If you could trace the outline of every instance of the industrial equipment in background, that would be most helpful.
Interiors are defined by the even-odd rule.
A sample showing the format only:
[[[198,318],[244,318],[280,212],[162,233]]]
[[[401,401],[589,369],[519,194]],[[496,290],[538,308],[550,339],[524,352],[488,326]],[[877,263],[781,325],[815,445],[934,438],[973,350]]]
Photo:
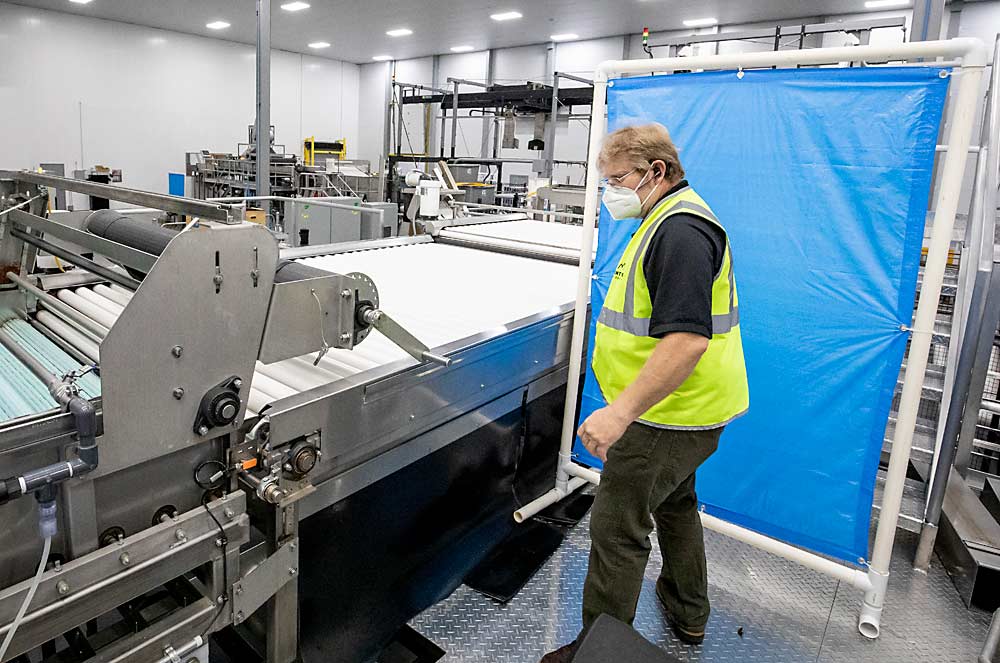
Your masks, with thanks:
[[[263,218],[253,218],[273,231],[282,242],[291,247],[336,242],[395,237],[398,227],[397,207],[379,204],[378,177],[372,174],[369,161],[346,159],[346,140],[320,141],[311,136],[303,143],[303,159],[285,152],[285,147],[275,143],[273,125],[270,136],[270,194],[264,198],[257,195],[254,129],[251,125],[248,144],[240,144],[236,153],[189,152],[185,154],[187,187],[192,198],[231,202],[247,202],[261,210]]]
[[[450,89],[393,81],[393,94],[387,109],[387,122],[392,143],[387,160],[386,198],[406,207],[403,177],[412,168],[426,168],[429,174],[442,162],[452,169],[457,187],[464,192],[462,199],[465,203],[519,208],[525,205],[542,210],[583,214],[583,187],[557,183],[557,168],[576,170],[577,181],[582,182],[586,174],[586,160],[556,160],[556,127],[571,121],[589,122],[589,114],[577,112],[578,107],[589,107],[593,99],[592,81],[564,72],[554,72],[552,85],[529,81],[520,85],[489,84],[449,77]],[[413,145],[404,117],[404,109],[423,106],[425,118],[437,109],[441,123],[427,122],[422,144]],[[479,156],[458,154],[458,135],[464,136],[460,123],[466,121],[483,122],[482,152]],[[519,124],[531,127],[531,137],[523,147],[539,156],[532,158],[504,156],[503,151],[520,150]],[[475,91],[461,91],[462,85],[481,88]],[[529,170],[528,175],[510,170]],[[510,175],[504,180],[505,167]]]
[[[315,166],[325,162],[329,158],[337,160],[346,160],[346,139],[339,139],[331,141],[317,141],[314,135],[303,140],[303,163],[307,166]]]
[[[27,171],[0,173],[0,468],[0,524],[9,543],[0,550],[0,661],[12,660],[193,661],[207,662],[207,638],[221,630],[223,648],[247,647],[268,663],[367,659],[422,606],[422,598],[400,611],[397,592],[415,582],[414,563],[453,568],[443,550],[467,541],[462,532],[484,512],[506,521],[512,480],[528,500],[544,489],[516,471],[552,454],[556,419],[547,414],[562,398],[579,242],[579,227],[480,214],[427,228],[427,235],[282,249],[263,225],[244,221],[246,206],[158,194]],[[89,212],[47,211],[52,189],[106,198],[121,208]],[[494,485],[462,496],[463,512],[442,518],[424,483],[406,476],[409,467],[433,483],[433,493]],[[532,420],[532,439],[521,442],[523,459],[513,464],[511,433],[529,424],[488,426],[499,418]],[[396,556],[378,569],[384,585],[364,578],[374,548]],[[432,572],[427,597],[448,593],[458,581],[447,573]],[[371,521],[370,512],[404,499],[408,517]],[[63,270],[38,270],[40,256],[59,258]],[[411,527],[419,521],[426,546],[414,551]],[[377,609],[391,615],[372,624],[367,611]],[[330,577],[328,569],[356,569],[345,577]],[[482,457],[510,459],[483,465]],[[299,612],[302,601],[320,608]],[[313,526],[310,546],[300,545]]]
[[[204,199],[222,197],[239,197],[256,195],[256,146],[255,127],[251,124],[248,128],[248,142],[238,144],[236,153],[222,153],[205,150],[185,153],[185,175],[190,178],[190,193],[193,198]],[[291,196],[297,193],[298,178],[296,155],[285,153],[285,146],[275,142],[275,128],[271,125],[269,138],[270,152],[270,191],[272,195]]]

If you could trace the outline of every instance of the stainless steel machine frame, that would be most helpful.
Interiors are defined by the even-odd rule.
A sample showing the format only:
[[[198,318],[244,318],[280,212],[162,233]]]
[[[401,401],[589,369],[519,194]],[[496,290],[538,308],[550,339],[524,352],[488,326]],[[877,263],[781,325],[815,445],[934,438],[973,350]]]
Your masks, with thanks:
[[[430,350],[396,326],[387,328],[364,302],[378,303],[377,292],[354,275],[329,274],[276,282],[279,260],[433,242],[433,237],[397,238],[279,251],[271,235],[259,225],[242,222],[243,207],[144,193],[32,173],[0,171],[0,303],[19,307],[29,317],[41,306],[99,341],[103,397],[95,400],[102,460],[96,471],[60,484],[60,534],[54,543],[62,561],[46,571],[8,657],[46,645],[64,634],[107,621],[106,612],[169,588],[174,592],[161,616],[131,637],[119,638],[95,653],[94,661],[171,660],[177,652],[204,661],[206,636],[231,624],[268,662],[287,663],[298,656],[298,528],[301,521],[455,441],[518,389],[533,399],[565,383],[572,321],[572,304]],[[331,347],[351,348],[367,334],[366,319],[388,335],[398,329],[405,349],[425,362],[399,361],[272,402],[259,414],[248,413],[245,397],[231,421],[198,428],[205,394],[246,389],[257,361],[278,361]],[[47,219],[44,211],[48,185],[73,192],[86,188],[111,199],[199,218],[156,254]],[[113,328],[85,327],[52,296],[58,289],[107,279],[69,274],[37,278],[31,274],[38,244],[50,241],[75,244],[132,270],[128,278],[114,266],[109,272],[141,283]],[[75,456],[74,424],[69,414],[53,409],[0,424],[0,465],[4,476]],[[30,499],[0,506],[0,524],[16,543],[0,553],[0,638],[23,600],[37,555]],[[315,450],[315,465],[301,475],[287,472],[289,454],[304,444]],[[316,318],[316,301],[325,314],[322,332]]]

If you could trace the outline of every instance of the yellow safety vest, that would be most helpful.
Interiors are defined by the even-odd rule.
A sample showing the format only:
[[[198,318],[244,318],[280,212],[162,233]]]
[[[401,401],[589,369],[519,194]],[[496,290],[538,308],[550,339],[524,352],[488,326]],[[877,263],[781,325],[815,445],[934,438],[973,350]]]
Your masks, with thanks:
[[[606,401],[610,404],[635,380],[659,341],[648,335],[652,306],[650,295],[642,266],[645,253],[657,229],[673,215],[683,213],[700,217],[725,231],[704,200],[689,186],[663,199],[650,212],[631,239],[620,260],[598,318],[592,367]],[[691,375],[673,392],[642,415],[639,421],[656,427],[674,429],[708,429],[720,427],[745,413],[749,405],[749,393],[739,323],[738,301],[730,247],[727,236],[725,253],[712,287],[712,312],[713,336]]]

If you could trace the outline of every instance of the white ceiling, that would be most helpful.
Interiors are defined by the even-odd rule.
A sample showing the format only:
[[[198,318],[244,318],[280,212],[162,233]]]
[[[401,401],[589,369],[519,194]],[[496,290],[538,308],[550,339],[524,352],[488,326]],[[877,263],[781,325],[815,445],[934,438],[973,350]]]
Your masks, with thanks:
[[[654,30],[684,30],[682,20],[712,16],[725,24],[824,16],[864,11],[864,0],[454,0],[309,0],[311,8],[294,13],[281,10],[279,5],[289,0],[272,0],[272,47],[366,64],[374,55],[387,54],[402,59],[449,52],[449,47],[467,43],[480,50],[545,42],[552,33],[577,33],[582,39],[631,33],[638,34],[644,25]],[[255,0],[96,0],[82,5],[63,0],[8,0],[18,4],[253,44],[255,40]],[[489,18],[490,13],[514,9],[524,14],[522,19],[498,23]],[[386,35],[386,30],[401,27],[413,29],[412,36],[393,38]],[[220,32],[207,29],[204,24],[217,20],[229,22],[231,27]],[[326,40],[333,46],[322,50],[308,49],[307,43]]]

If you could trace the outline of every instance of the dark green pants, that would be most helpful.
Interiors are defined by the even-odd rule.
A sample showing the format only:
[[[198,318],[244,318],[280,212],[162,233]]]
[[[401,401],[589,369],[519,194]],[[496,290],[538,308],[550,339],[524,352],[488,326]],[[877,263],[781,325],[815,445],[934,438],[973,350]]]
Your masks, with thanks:
[[[618,442],[611,447],[604,467],[591,514],[590,531],[592,541],[588,571],[583,594],[583,625],[585,632],[601,613],[632,624],[651,547],[649,536],[655,524],[663,561],[656,591],[680,626],[701,627],[707,622],[710,610],[707,592],[707,574],[702,525],[698,514],[694,472],[716,449],[723,428],[701,431],[662,430],[633,422]]]

